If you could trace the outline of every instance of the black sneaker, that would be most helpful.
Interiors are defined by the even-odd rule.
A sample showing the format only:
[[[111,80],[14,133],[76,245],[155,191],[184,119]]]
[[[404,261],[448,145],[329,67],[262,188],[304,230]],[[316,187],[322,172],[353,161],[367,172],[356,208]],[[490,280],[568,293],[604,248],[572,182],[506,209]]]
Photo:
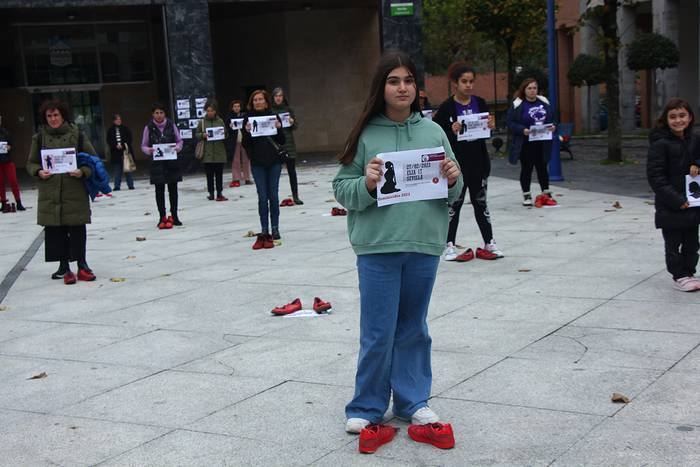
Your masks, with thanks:
[[[280,240],[281,238],[280,234],[278,229],[274,228],[272,230],[272,239],[275,240]]]

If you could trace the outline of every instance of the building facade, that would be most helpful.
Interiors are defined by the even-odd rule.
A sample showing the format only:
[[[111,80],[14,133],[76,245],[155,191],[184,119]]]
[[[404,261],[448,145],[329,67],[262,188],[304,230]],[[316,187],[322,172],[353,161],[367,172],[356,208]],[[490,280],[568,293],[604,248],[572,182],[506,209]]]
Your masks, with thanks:
[[[4,0],[0,4],[0,43],[7,57],[0,65],[0,113],[15,142],[12,156],[21,167],[25,162],[31,136],[38,126],[37,106],[45,99],[60,96],[71,102],[74,119],[103,152],[105,134],[115,112],[123,115],[124,122],[138,137],[150,116],[151,103],[163,101],[180,128],[186,130],[197,117],[203,98],[216,98],[224,116],[232,99],[246,100],[252,89],[283,87],[300,123],[296,136],[299,151],[339,151],[365,99],[371,76],[382,49],[401,49],[413,55],[422,74],[422,49],[420,30],[421,0],[415,0],[409,13],[392,11],[390,0],[166,0]]]

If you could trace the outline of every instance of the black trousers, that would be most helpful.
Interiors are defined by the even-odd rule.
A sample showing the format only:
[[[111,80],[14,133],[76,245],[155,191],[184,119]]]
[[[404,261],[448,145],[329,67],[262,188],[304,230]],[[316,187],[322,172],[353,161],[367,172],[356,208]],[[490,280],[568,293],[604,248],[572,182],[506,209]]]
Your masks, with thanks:
[[[298,197],[298,182],[296,169],[295,164],[296,158],[291,158],[286,161],[286,165],[290,183],[291,190],[294,198]]]
[[[665,259],[668,272],[672,274],[674,280],[685,277],[694,276],[699,257],[698,252],[700,245],[698,237],[698,226],[693,227],[682,229],[662,229],[662,233],[665,243]]]
[[[217,196],[221,196],[223,193],[223,171],[224,163],[204,163],[205,168],[207,181],[207,189],[210,195],[214,195],[214,178],[216,182],[216,192]]]
[[[538,181],[542,191],[549,190],[549,177],[546,160],[543,151],[543,142],[539,141],[530,142],[526,140],[523,144],[520,156],[521,168],[520,179],[521,187],[523,192],[530,192],[530,188],[533,168],[536,169]]]
[[[165,197],[165,184],[155,184],[155,192],[156,202],[159,213],[161,219],[166,216]],[[173,217],[177,217],[178,197],[178,193],[177,182],[167,184],[170,204],[170,211]]]
[[[447,242],[455,243],[459,223],[460,213],[465,197],[467,190],[469,191],[470,200],[473,207],[475,218],[485,244],[488,243],[493,239],[493,234],[487,202],[487,179],[480,176],[471,174],[467,175],[465,173],[464,185],[459,198],[452,205],[450,211],[450,219]]]
[[[77,261],[82,264],[86,259],[86,225],[80,225],[76,226],[45,226],[45,262],[68,261]]]

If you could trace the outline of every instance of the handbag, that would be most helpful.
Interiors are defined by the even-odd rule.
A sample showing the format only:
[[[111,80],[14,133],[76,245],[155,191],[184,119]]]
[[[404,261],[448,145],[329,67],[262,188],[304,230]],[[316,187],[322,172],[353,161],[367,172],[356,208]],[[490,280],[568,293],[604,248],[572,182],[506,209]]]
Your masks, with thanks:
[[[273,147],[277,153],[279,159],[281,163],[285,163],[292,159],[286,149],[275,142],[272,138],[268,136],[267,138],[270,143]]]
[[[123,173],[130,173],[136,171],[136,165],[128,145],[124,142],[123,159]]]
[[[195,157],[198,161],[199,160],[203,159],[204,155],[204,145],[205,139],[200,139],[202,140],[198,141],[195,147]],[[200,121],[200,128],[203,134],[204,130],[202,122],[203,121]]]

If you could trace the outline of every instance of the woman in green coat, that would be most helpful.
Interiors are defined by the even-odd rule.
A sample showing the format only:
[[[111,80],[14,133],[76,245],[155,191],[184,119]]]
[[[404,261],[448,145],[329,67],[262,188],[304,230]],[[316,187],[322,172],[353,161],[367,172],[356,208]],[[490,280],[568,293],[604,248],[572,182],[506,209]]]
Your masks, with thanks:
[[[197,127],[196,132],[196,138],[204,141],[204,148],[202,162],[205,167],[207,180],[208,200],[227,201],[227,198],[223,196],[223,168],[227,160],[225,141],[227,134],[226,126],[223,120],[218,116],[217,109],[217,105],[215,101],[208,101],[205,107],[206,114]],[[214,178],[216,178],[216,197],[214,197]]]
[[[60,261],[59,269],[51,275],[52,279],[63,279],[65,284],[74,284],[76,280],[93,281],[95,276],[86,262],[86,224],[91,223],[91,213],[88,194],[83,180],[93,175],[91,169],[85,165],[67,173],[52,173],[51,169],[42,165],[41,150],[46,149],[74,148],[76,153],[83,152],[97,154],[92,144],[81,132],[78,126],[68,121],[69,113],[67,103],[57,100],[43,102],[39,110],[42,126],[38,133],[33,136],[31,147],[26,167],[29,174],[37,179],[38,196],[37,223],[45,227],[45,260],[49,262]],[[70,261],[77,261],[78,271],[77,278],[70,268]]]
[[[290,156],[285,163],[288,172],[294,204],[300,205],[304,204],[300,199],[298,193],[298,182],[295,164],[297,153],[293,132],[297,129],[297,123],[294,111],[289,105],[285,97],[284,90],[280,87],[273,89],[273,102],[272,111],[279,115],[289,112],[289,122],[290,126],[283,128],[286,141],[284,147]]]

